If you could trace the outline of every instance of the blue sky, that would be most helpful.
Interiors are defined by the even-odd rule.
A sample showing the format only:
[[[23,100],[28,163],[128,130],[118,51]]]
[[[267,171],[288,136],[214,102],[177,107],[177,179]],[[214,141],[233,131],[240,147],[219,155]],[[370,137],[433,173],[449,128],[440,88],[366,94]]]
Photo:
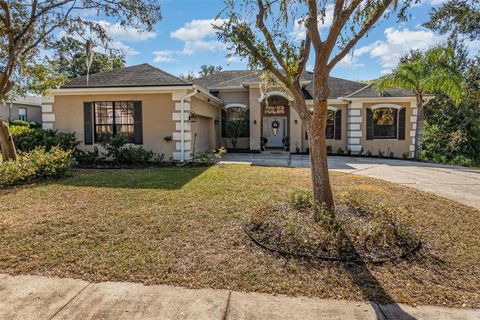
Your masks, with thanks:
[[[201,64],[221,65],[225,69],[246,69],[245,63],[236,59],[227,59],[225,50],[222,44],[218,43],[211,27],[212,20],[223,7],[223,0],[161,0],[163,18],[155,27],[155,31],[148,33],[137,34],[132,30],[124,30],[111,23],[107,23],[107,29],[114,40],[114,46],[124,49],[127,55],[127,65],[133,65],[143,63],[149,63],[177,75],[186,73],[190,70],[197,72]],[[411,18],[408,22],[397,24],[394,17],[378,23],[368,36],[360,41],[353,52],[332,71],[333,76],[354,80],[367,80],[375,78],[388,71],[397,63],[399,57],[411,49],[423,49],[445,40],[446,35],[439,35],[421,27],[422,23],[428,20],[428,13],[431,7],[439,4],[444,0],[423,0],[421,5],[417,5],[410,9]],[[470,44],[472,51],[479,48],[477,42]]]

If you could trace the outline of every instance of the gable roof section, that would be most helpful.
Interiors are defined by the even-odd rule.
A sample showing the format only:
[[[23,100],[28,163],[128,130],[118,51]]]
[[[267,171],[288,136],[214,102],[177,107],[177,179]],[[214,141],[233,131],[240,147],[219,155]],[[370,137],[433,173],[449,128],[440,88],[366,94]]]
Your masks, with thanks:
[[[140,87],[163,86],[187,86],[192,84],[148,64],[141,64],[107,72],[102,72],[89,75],[89,79],[88,86],[86,76],[70,79],[60,88],[103,88],[126,87]]]

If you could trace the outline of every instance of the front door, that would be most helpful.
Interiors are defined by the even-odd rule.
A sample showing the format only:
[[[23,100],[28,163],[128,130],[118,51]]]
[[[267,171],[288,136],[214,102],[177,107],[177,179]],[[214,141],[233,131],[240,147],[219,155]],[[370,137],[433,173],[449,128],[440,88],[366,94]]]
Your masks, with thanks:
[[[266,144],[266,148],[282,148],[284,145],[284,140],[286,135],[287,127],[287,117],[264,117],[263,126],[264,136],[267,140]]]

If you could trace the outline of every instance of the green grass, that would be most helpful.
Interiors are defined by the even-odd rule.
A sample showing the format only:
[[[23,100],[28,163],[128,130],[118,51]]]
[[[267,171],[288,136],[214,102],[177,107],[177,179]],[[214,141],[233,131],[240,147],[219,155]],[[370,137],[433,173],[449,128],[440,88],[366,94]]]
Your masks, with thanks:
[[[383,265],[358,266],[333,262],[311,262],[282,257],[262,250],[250,242],[240,228],[248,211],[260,202],[276,202],[284,199],[288,191],[295,187],[309,187],[309,170],[231,165],[223,167],[199,168],[162,168],[138,170],[77,170],[72,178],[0,191],[0,272],[15,274],[25,273],[73,277],[96,281],[115,280],[194,287],[205,287],[359,300],[374,299],[411,303],[479,307],[480,295],[480,212],[475,209],[413,189],[374,179],[332,172],[332,182],[335,194],[350,189],[363,190],[384,198],[398,206],[403,220],[411,224],[425,245],[420,253],[410,259]]]

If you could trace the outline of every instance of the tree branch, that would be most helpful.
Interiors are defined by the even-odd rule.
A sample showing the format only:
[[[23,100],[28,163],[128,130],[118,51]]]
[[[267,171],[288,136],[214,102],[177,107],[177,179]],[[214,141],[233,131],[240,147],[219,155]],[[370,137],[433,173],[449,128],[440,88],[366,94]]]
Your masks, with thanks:
[[[386,0],[383,5],[377,7],[375,12],[363,25],[359,32],[353,36],[353,37],[343,49],[333,58],[328,63],[327,68],[329,71],[341,60],[345,57],[348,53],[356,44],[370,29],[378,20],[394,0]],[[351,5],[354,3],[352,1]]]
[[[307,29],[311,30],[311,39],[316,52],[321,52],[322,50],[323,45],[320,34],[318,28],[318,14],[317,1],[315,0],[308,0],[309,14]]]
[[[264,20],[266,12],[266,9],[263,3],[263,0],[257,0],[258,8],[259,6],[259,11],[257,15],[256,25],[262,32],[266,40],[267,45],[270,50],[278,63],[284,70],[288,69],[286,65],[285,61],[282,56],[278,50],[272,37],[265,25]]]

